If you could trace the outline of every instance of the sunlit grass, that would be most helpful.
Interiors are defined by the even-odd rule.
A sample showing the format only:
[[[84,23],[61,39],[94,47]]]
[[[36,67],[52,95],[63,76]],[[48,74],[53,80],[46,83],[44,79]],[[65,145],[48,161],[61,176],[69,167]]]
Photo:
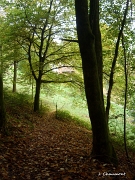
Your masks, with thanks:
[[[56,118],[59,120],[64,121],[73,122],[79,126],[83,127],[89,130],[91,129],[90,122],[82,121],[84,120],[80,119],[79,118],[74,116],[69,113],[71,112],[64,110],[66,111],[58,110],[56,113]]]

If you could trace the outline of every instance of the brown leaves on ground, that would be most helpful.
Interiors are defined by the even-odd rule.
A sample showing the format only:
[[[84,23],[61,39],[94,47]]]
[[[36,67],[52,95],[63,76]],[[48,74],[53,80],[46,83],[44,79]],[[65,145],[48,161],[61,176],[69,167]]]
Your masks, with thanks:
[[[134,164],[127,162],[124,153],[118,149],[117,152],[119,160],[119,165],[117,169],[111,165],[101,163],[95,160],[91,160],[89,156],[91,151],[92,145],[92,139],[91,132],[85,129],[75,125],[73,123],[58,121],[52,113],[45,117],[39,117],[39,115],[34,115],[33,118],[35,122],[34,124],[34,128],[30,128],[24,123],[18,125],[17,123],[13,130],[13,134],[5,137],[1,135],[0,140],[0,180],[65,180],[91,180],[102,179],[106,180],[113,179],[127,179],[131,180],[135,174],[135,168]],[[134,161],[135,159],[131,160]]]

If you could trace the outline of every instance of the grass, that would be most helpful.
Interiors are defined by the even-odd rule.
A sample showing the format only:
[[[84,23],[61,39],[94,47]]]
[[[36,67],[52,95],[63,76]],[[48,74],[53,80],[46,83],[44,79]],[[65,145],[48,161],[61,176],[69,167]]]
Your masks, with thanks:
[[[28,105],[32,106],[30,105],[32,105],[32,100],[28,94],[18,93],[13,93],[9,91],[5,90],[4,93],[4,95],[6,103],[10,104],[10,106],[18,106],[22,107],[27,104]]]
[[[55,90],[53,89],[52,93],[50,89],[46,92],[43,88],[41,91],[41,98],[46,100],[43,101],[46,102],[51,105],[51,107],[55,112],[56,108],[56,104],[57,105],[57,109],[63,111],[68,111],[74,116],[80,119],[89,123],[89,122],[88,112],[86,102],[85,98],[83,101],[83,97],[82,97],[80,92],[79,91],[75,93],[71,91],[76,91],[72,88],[67,87],[69,86],[63,85],[55,85]]]
[[[83,127],[89,130],[91,129],[90,122],[89,123],[85,121],[82,121],[82,119],[79,119],[79,118],[72,115],[71,115],[69,111],[65,110],[64,111],[62,110],[58,110],[56,113],[56,117],[58,120],[65,121],[73,122],[79,126]]]
[[[5,104],[7,115],[7,130],[9,135],[12,134],[14,134],[14,132],[18,132],[18,133],[20,137],[20,132],[24,132],[23,131],[22,129],[27,128],[33,129],[34,127],[34,122],[39,120],[38,119],[38,118],[49,111],[49,110],[48,106],[43,106],[41,107],[41,111],[38,113],[34,113],[33,110],[33,100],[29,94],[23,93],[13,93],[13,92],[6,89],[4,91]],[[16,129],[16,131],[13,130]]]

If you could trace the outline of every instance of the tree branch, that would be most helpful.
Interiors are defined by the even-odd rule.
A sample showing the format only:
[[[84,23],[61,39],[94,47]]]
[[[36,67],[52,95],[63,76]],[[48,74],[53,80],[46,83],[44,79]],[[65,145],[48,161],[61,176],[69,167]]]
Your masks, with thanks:
[[[78,40],[69,39],[61,38],[60,39],[60,40],[65,41],[72,42],[74,42],[78,43]]]
[[[59,81],[55,80],[41,80],[41,83],[73,83],[75,81],[71,80],[63,81],[57,80]]]
[[[106,119],[108,122],[109,117],[110,103],[111,95],[113,84],[113,80],[115,68],[116,63],[118,55],[119,46],[120,42],[120,39],[122,35],[125,23],[126,23],[126,18],[128,10],[129,4],[129,0],[127,0],[126,4],[126,8],[124,14],[124,15],[121,26],[118,36],[115,49],[115,52],[112,64],[110,75],[109,83],[109,87],[107,97],[106,113]]]

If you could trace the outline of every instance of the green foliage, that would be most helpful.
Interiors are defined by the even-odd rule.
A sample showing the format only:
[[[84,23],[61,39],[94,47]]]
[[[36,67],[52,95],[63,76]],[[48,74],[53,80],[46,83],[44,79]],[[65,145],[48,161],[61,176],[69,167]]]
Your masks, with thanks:
[[[9,92],[5,91],[5,98],[6,102],[12,106],[18,106],[23,108],[24,105],[30,106],[29,105],[31,106],[32,100],[28,94],[16,93]]]
[[[111,107],[109,123],[109,128],[111,137],[113,140],[114,141],[118,143],[122,146],[124,145],[124,121],[123,110],[124,112],[123,106],[117,104],[113,102]],[[135,133],[135,128],[134,124],[132,124],[130,119],[132,118],[130,111],[127,110],[126,113],[126,122],[127,120],[126,127],[126,134],[127,144],[128,148],[135,149],[135,139],[134,141]]]
[[[4,45],[3,53],[3,57],[8,61],[10,56],[13,63],[14,60],[18,62],[18,66],[19,75],[18,81],[20,79],[29,81],[31,83],[32,78],[37,81],[37,79],[42,83],[57,83],[73,81],[75,84],[82,83],[82,77],[81,64],[80,57],[77,44],[72,43],[72,46],[70,42],[57,42],[57,39],[64,37],[67,37],[68,30],[67,29],[66,24],[69,20],[64,10],[65,9],[67,10],[67,6],[61,6],[60,2],[56,1],[28,1],[25,0],[21,1],[17,1],[11,4],[9,3],[5,4],[4,10],[6,11],[5,21],[3,22],[1,30],[7,27],[5,32],[6,36],[4,35],[3,43]],[[60,73],[56,72],[56,71],[63,67],[75,68],[74,73]],[[0,37],[2,40],[3,34],[0,34]],[[7,39],[11,39],[8,43]],[[39,100],[35,102],[38,104]],[[17,55],[17,58],[14,56]],[[69,5],[68,9],[70,9]]]
[[[66,111],[58,110],[56,113],[56,118],[60,120],[71,120],[72,118],[71,114],[69,113],[71,112],[64,110]]]
[[[123,126],[124,128],[123,121],[119,119],[111,119],[111,121],[109,123],[110,134],[112,139],[118,143],[122,145],[124,145],[124,139],[123,141],[124,135],[124,133]],[[133,149],[135,149],[135,127],[134,125],[129,123],[128,121],[127,123],[126,132],[126,136],[127,144],[128,148]]]
[[[65,11],[71,14],[71,7],[66,3],[66,8],[61,2],[55,1],[28,1],[25,0],[21,1],[15,1],[15,3],[7,3],[6,1],[0,2],[6,12],[6,16],[4,17],[4,21],[1,27],[0,39],[4,45],[3,53],[6,60],[17,60],[15,61],[25,60],[19,65],[19,69],[23,72],[24,77],[28,77],[31,73],[32,69],[35,74],[38,78],[38,70],[43,70],[42,74],[44,75],[48,74],[47,78],[42,78],[46,80],[46,79],[50,80],[55,79],[58,80],[58,78],[56,79],[56,74],[52,73],[52,66],[60,66],[59,62],[63,65],[73,66],[75,65],[75,61],[77,54],[76,49],[77,51],[76,45],[71,45],[68,41],[68,43],[63,42],[57,43],[58,38],[67,37],[66,33],[75,31],[75,28],[65,29],[69,27],[65,25],[69,20],[69,16],[65,15]],[[28,54],[32,58],[31,71],[28,67]],[[32,43],[30,51],[30,55],[28,52],[30,42]],[[59,79],[64,78],[68,78],[62,74]],[[43,62],[43,54],[44,56],[45,62]],[[74,56],[74,59],[71,57]],[[69,11],[67,11],[67,7]]]
[[[40,115],[42,115],[46,114],[51,111],[50,106],[46,103],[44,103],[44,105],[42,100],[40,100],[40,110],[39,111]]]
[[[89,130],[91,129],[90,125],[90,121],[89,123],[85,121],[83,121],[83,120],[76,117],[72,115],[71,114],[69,111],[65,110],[57,110],[56,113],[56,117],[57,119],[62,121],[73,122],[78,125],[82,127],[84,127]]]
[[[104,88],[105,92],[108,90],[109,80],[110,69],[112,64],[112,60],[114,56],[115,49],[115,45],[118,34],[120,28],[124,10],[126,5],[126,1],[117,0],[115,1],[107,1],[101,2],[101,15],[100,13],[101,19],[101,31],[102,35],[103,55],[103,62],[104,66],[103,70],[104,84]],[[134,72],[132,71],[131,70],[133,66],[134,62],[132,57],[134,53],[133,52],[134,43],[135,41],[132,39],[135,39],[134,34],[132,18],[133,16],[134,18],[134,12],[132,12],[132,17],[131,16],[131,7],[129,7],[128,15],[127,18],[127,22],[124,28],[123,37],[124,35],[124,44],[126,51],[127,61],[127,65],[129,78],[130,90],[132,85],[133,88],[132,80]],[[123,104],[124,96],[125,81],[124,78],[124,64],[123,49],[122,44],[121,42],[119,49],[119,53],[114,74],[114,82],[112,94],[113,95],[113,101],[114,101],[118,104]],[[117,102],[114,100],[116,97],[117,101]]]
[[[8,90],[10,89],[6,89],[4,90],[5,104],[7,112],[7,127],[9,135],[13,130],[15,128],[19,129],[18,128],[29,126],[31,128],[35,127],[33,126],[32,111],[32,101],[29,95],[28,94],[20,93],[13,93]]]
[[[71,84],[55,84],[57,85],[51,84],[43,84],[41,92],[41,99],[46,102],[50,104],[53,111],[54,109],[55,111],[56,106],[55,108],[56,104],[57,104],[58,109],[63,110],[67,110],[73,115],[79,118],[81,118],[89,121],[87,117],[85,116],[89,116],[88,115],[86,100],[84,94],[84,89],[82,89],[78,87]]]

